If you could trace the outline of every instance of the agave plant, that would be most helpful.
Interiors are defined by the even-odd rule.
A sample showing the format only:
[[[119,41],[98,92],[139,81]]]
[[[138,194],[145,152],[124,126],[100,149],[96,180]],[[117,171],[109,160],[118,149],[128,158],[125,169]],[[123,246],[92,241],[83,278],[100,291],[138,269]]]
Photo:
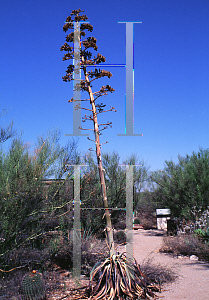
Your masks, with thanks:
[[[92,270],[90,277],[90,299],[94,300],[99,299],[106,299],[111,300],[116,299],[120,300],[125,299],[144,299],[157,298],[153,292],[154,291],[159,291],[159,288],[151,283],[149,279],[143,274],[136,260],[125,256],[125,252],[120,254],[113,254],[103,262],[97,263]],[[94,285],[95,278],[97,283]]]
[[[73,29],[73,26],[77,26],[75,31],[66,36],[66,42],[75,42],[80,44],[80,55],[74,52],[74,48],[65,43],[60,49],[68,52],[64,55],[63,60],[74,59],[79,59],[78,63],[74,65],[69,65],[66,72],[66,76],[62,77],[65,82],[77,79],[73,78],[75,74],[80,72],[80,68],[84,71],[85,80],[81,80],[74,85],[75,89],[85,91],[89,94],[89,99],[81,100],[90,102],[91,109],[80,106],[80,100],[72,98],[67,102],[74,102],[78,101],[77,109],[80,108],[84,109],[92,113],[89,116],[85,115],[83,122],[90,120],[94,122],[94,129],[97,161],[100,179],[104,207],[106,219],[106,231],[109,250],[109,256],[106,260],[95,265],[91,273],[90,284],[86,292],[91,300],[102,299],[110,300],[117,299],[136,299],[140,297],[145,299],[149,299],[148,297],[155,297],[152,290],[158,291],[159,289],[152,284],[141,271],[139,266],[134,258],[133,259],[127,258],[125,254],[116,254],[115,251],[111,221],[107,198],[105,181],[103,164],[102,163],[100,137],[101,131],[112,125],[111,121],[105,124],[98,124],[97,115],[103,112],[112,111],[116,111],[113,106],[108,110],[103,110],[106,105],[100,104],[95,104],[96,100],[101,96],[105,96],[109,92],[115,91],[111,86],[107,85],[101,87],[100,91],[92,93],[92,89],[91,82],[102,77],[108,76],[109,79],[112,75],[109,71],[95,69],[95,72],[87,72],[86,65],[92,65],[99,64],[106,61],[105,57],[99,54],[91,60],[92,54],[86,49],[91,48],[97,51],[96,39],[93,37],[88,37],[87,40],[81,41],[81,37],[87,35],[83,30],[93,31],[93,25],[83,23],[80,27],[80,33],[78,29],[78,22],[87,20],[89,18],[85,15],[78,15],[82,12],[80,9],[72,11],[71,15],[67,17],[66,24],[62,27],[65,32],[69,29]],[[76,65],[79,65],[79,69],[76,69]],[[88,130],[81,127],[79,129]],[[93,282],[96,281],[96,286]],[[93,76],[94,79],[90,80]],[[82,45],[84,49],[82,51]]]

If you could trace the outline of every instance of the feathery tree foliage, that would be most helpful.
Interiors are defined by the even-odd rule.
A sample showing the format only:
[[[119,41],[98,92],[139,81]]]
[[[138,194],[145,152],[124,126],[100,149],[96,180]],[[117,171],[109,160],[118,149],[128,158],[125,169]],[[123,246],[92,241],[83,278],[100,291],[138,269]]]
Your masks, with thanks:
[[[108,153],[103,153],[103,164],[105,171],[105,177],[107,185],[107,193],[110,205],[110,207],[117,207],[126,208],[126,173],[124,167],[119,165],[120,157],[118,153],[114,152],[112,154]],[[139,162],[136,155],[132,154],[121,163],[124,165],[137,165],[133,167],[133,188],[134,198],[133,209],[135,210],[137,206],[139,198],[138,195],[144,186],[148,175],[148,168],[143,161]],[[117,220],[117,216],[122,213],[114,210],[111,215],[113,220]]]
[[[193,152],[191,156],[187,155],[184,157],[178,156],[179,161],[177,165],[172,161],[165,161],[165,167],[163,171],[152,173],[151,180],[157,184],[157,187],[153,193],[153,197],[158,203],[171,209],[171,213],[176,217],[185,217],[190,219],[194,219],[194,215],[193,212],[195,208],[202,211],[206,210],[209,203],[209,149],[205,150],[200,148],[197,154]]]
[[[13,122],[12,122],[6,127],[0,126],[0,144],[6,141],[12,137],[16,134],[15,130],[13,128]],[[0,112],[0,117],[4,116],[6,113],[5,109],[4,111],[3,109],[1,113]]]
[[[55,131],[48,133],[45,138],[39,137],[35,150],[32,153],[28,144],[23,142],[20,138],[15,138],[12,142],[7,154],[1,149],[0,158],[0,205],[1,209],[0,222],[0,258],[6,253],[24,244],[27,244],[36,239],[36,237],[44,233],[47,226],[51,221],[51,218],[57,219],[57,226],[60,221],[57,215],[67,211],[66,202],[73,201],[72,196],[70,200],[68,195],[60,197],[55,197],[63,188],[63,183],[73,174],[66,165],[69,160],[71,164],[79,163],[80,159],[76,149],[76,143],[74,140],[65,147],[59,146],[59,133]],[[44,180],[50,177],[55,179],[47,190]],[[65,180],[58,180],[63,177]]]
[[[108,204],[110,208],[126,208],[126,173],[124,167],[119,165],[120,163],[120,155],[116,152],[110,153],[102,152],[102,158],[107,192]],[[84,163],[89,166],[83,170],[82,169],[83,176],[81,180],[81,206],[88,208],[99,208],[103,207],[101,188],[99,181],[98,167],[91,152],[84,157]],[[89,210],[82,211],[81,226],[87,229],[94,228],[94,231],[98,233],[100,230],[104,230],[105,226],[104,218],[102,219],[104,212],[100,210]],[[140,167],[133,167],[134,206],[134,210],[136,209],[139,199],[139,194],[143,187],[148,176],[148,168],[143,161],[141,162]],[[121,217],[125,217],[125,210],[111,210],[111,218],[114,225]],[[123,165],[134,165],[139,164],[136,155],[130,155],[130,157],[123,161]]]

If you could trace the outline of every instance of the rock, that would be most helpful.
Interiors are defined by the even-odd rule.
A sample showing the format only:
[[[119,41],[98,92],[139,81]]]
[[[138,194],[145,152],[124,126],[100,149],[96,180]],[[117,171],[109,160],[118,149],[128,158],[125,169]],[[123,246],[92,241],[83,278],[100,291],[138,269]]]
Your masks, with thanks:
[[[190,260],[198,260],[198,257],[194,255],[191,255],[190,258]]]
[[[68,271],[67,270],[64,274],[64,276],[69,277],[70,276],[70,272]]]

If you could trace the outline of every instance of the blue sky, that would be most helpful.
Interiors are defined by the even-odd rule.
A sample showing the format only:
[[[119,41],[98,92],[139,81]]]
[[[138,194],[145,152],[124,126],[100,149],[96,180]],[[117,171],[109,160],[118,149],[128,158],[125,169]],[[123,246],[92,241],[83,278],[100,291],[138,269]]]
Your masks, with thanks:
[[[172,159],[177,162],[178,153],[182,156],[198,151],[199,147],[208,148],[209,119],[209,2],[205,0],[157,0],[125,0],[88,1],[22,0],[16,1],[0,0],[0,9],[1,44],[0,51],[1,62],[0,69],[0,109],[7,109],[7,115],[1,118],[1,124],[6,125],[14,119],[14,127],[22,136],[25,141],[30,142],[34,146],[38,135],[45,135],[47,131],[53,128],[59,128],[61,133],[61,142],[64,146],[70,137],[64,136],[73,132],[73,105],[67,102],[73,95],[73,83],[63,82],[61,77],[65,75],[65,71],[70,61],[62,61],[63,52],[59,48],[64,44],[66,34],[62,29],[65,21],[73,9],[81,8],[88,17],[88,21],[94,28],[93,32],[86,35],[97,37],[98,52],[105,56],[107,64],[125,64],[125,24],[117,24],[126,21],[142,21],[142,24],[134,24],[134,133],[142,133],[144,136],[124,137],[116,135],[125,132],[125,68],[103,68],[112,72],[113,77],[98,80],[93,87],[93,91],[105,84],[109,84],[116,90],[112,93],[100,100],[108,106],[115,106],[117,113],[102,114],[102,121],[113,121],[113,127],[104,131],[100,142],[110,142],[103,146],[103,151],[117,151],[122,159],[133,153],[137,154],[140,159],[144,159],[153,171],[163,169],[164,161]],[[86,151],[95,145],[84,137],[80,137],[78,144],[80,151]],[[87,128],[93,128],[91,123],[86,124]],[[85,92],[80,94],[86,98]]]

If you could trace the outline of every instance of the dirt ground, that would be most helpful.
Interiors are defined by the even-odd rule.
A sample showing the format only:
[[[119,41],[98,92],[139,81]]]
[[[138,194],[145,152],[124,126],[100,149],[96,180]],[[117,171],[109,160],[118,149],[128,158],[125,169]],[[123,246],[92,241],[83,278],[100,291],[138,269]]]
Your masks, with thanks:
[[[161,265],[170,267],[177,273],[178,277],[175,282],[170,284],[166,284],[163,287],[164,291],[157,295],[162,296],[164,297],[161,299],[168,300],[186,299],[191,300],[204,300],[209,299],[209,263],[198,261],[193,261],[188,258],[190,257],[181,257],[177,258],[170,254],[159,253],[159,249],[163,241],[162,231],[156,230],[143,230],[139,229],[139,230],[134,231],[134,256],[139,264],[143,263],[143,262],[150,258],[156,264],[160,263]],[[125,250],[125,246],[118,248],[120,252]]]
[[[186,257],[177,258],[170,254],[159,253],[163,240],[163,232],[158,230],[146,230],[140,229],[133,231],[134,256],[139,264],[141,264],[150,259],[155,264],[159,264],[162,266],[167,266],[173,269],[173,270],[178,276],[175,282],[168,284],[162,286],[163,291],[158,294],[160,298],[158,299],[171,300],[185,299],[192,300],[205,300],[209,299],[209,263],[198,261],[193,261]],[[82,299],[68,290],[77,287],[73,280],[69,271],[62,270],[60,267],[55,267],[53,272],[45,272],[44,277],[47,288],[47,300],[76,299]],[[21,298],[18,292],[18,279],[14,277],[14,281],[11,285],[5,282],[0,282],[0,300],[8,300],[6,299],[19,300]],[[82,277],[80,283],[83,286],[88,284],[88,280]],[[119,246],[116,251],[125,252],[125,246]]]

